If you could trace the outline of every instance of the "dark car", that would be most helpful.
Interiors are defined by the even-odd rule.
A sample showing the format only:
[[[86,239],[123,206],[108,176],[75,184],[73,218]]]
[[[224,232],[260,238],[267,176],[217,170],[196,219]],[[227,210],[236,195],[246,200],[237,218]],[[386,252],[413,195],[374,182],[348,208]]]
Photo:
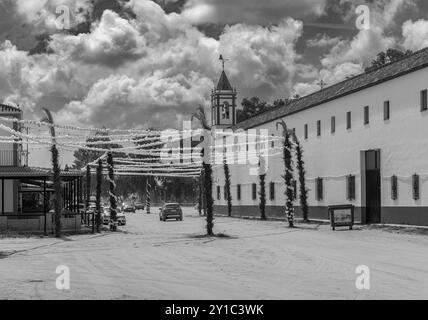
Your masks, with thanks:
[[[135,209],[138,210],[144,210],[145,206],[142,202],[136,202],[135,205]]]
[[[135,213],[135,209],[136,210],[134,205],[129,204],[125,204],[123,208],[123,212],[130,212]]]
[[[182,221],[183,219],[183,215],[181,207],[178,203],[165,203],[162,208],[158,209],[160,210],[159,215],[160,221],[165,221],[169,219],[175,219],[178,221]]]

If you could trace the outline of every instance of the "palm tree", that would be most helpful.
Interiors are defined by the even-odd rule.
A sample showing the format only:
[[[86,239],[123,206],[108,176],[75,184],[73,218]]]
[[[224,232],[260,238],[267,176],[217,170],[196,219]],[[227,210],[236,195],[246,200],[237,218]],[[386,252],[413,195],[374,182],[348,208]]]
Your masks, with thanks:
[[[61,192],[61,176],[60,178],[61,171],[59,165],[59,153],[56,144],[56,136],[55,132],[54,121],[51,113],[47,108],[42,108],[45,114],[45,118],[41,121],[49,124],[52,139],[51,152],[51,158],[53,173],[53,184],[55,197],[54,198],[54,208],[55,230],[55,236],[59,238],[61,235],[61,213],[62,209]]]
[[[207,225],[207,236],[214,236],[213,229],[214,224],[213,221],[213,208],[212,185],[212,167],[210,161],[210,144],[211,136],[210,134],[211,128],[208,124],[203,107],[199,106],[196,112],[192,115],[191,120],[195,118],[199,121],[201,125],[204,130],[204,140],[203,163],[204,185],[205,196],[207,209],[207,219],[206,217]]]
[[[285,191],[286,198],[285,207],[285,212],[290,228],[294,227],[294,209],[293,202],[294,192],[292,184],[293,184],[293,178],[292,155],[292,146],[290,137],[290,133],[287,128],[286,123],[282,120],[276,124],[277,129],[280,124],[283,128],[283,135],[284,139],[283,146],[283,154],[284,168],[285,172],[283,176],[284,181],[286,190]]]
[[[308,216],[308,208],[307,197],[308,191],[306,187],[305,176],[306,172],[305,172],[303,156],[303,151],[302,146],[296,135],[292,135],[295,142],[296,158],[297,161],[296,166],[298,171],[299,187],[299,193],[300,193],[299,197],[303,220],[305,222],[309,221]]]

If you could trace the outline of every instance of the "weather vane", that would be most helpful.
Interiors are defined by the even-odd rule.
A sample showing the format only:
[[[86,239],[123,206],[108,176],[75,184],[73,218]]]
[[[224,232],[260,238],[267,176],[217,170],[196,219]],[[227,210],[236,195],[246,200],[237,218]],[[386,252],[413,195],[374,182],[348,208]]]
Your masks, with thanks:
[[[220,54],[219,60],[222,61],[222,67],[224,72],[225,63],[228,61],[230,61],[230,59],[224,59],[222,54]]]

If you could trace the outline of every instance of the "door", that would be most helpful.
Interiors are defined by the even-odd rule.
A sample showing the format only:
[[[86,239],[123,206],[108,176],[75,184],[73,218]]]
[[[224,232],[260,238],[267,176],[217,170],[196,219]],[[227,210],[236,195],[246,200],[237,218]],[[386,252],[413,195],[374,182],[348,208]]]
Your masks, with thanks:
[[[370,150],[365,152],[366,184],[366,213],[367,223],[380,223],[381,219],[381,192],[380,159],[380,150]]]

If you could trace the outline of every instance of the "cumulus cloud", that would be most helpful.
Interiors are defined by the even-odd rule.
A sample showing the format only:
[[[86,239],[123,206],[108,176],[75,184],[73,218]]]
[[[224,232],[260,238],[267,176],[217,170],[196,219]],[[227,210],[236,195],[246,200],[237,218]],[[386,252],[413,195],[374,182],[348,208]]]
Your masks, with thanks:
[[[272,96],[286,96],[290,93],[291,83],[295,74],[296,69],[296,65],[300,57],[296,52],[295,47],[296,42],[301,36],[303,27],[302,23],[291,18],[283,19],[277,26],[270,27],[252,26],[244,24],[239,24],[226,28],[224,33],[220,37],[220,50],[230,61],[228,68],[232,82],[238,84],[242,91],[243,96],[254,95],[258,95],[264,98],[269,98]]]
[[[421,19],[414,22],[410,20],[405,22],[402,27],[403,42],[403,46],[407,49],[414,50],[418,50],[423,48],[428,47],[428,20]]]
[[[267,0],[263,1],[257,0],[237,0],[233,1],[227,0],[189,0],[186,4],[183,11],[183,16],[190,20],[193,24],[216,23],[222,23],[231,24],[236,23],[267,24],[276,23],[284,18],[289,16],[297,19],[309,16],[318,16],[323,15],[327,0],[321,0],[317,1],[309,0],[290,1],[276,0]]]

